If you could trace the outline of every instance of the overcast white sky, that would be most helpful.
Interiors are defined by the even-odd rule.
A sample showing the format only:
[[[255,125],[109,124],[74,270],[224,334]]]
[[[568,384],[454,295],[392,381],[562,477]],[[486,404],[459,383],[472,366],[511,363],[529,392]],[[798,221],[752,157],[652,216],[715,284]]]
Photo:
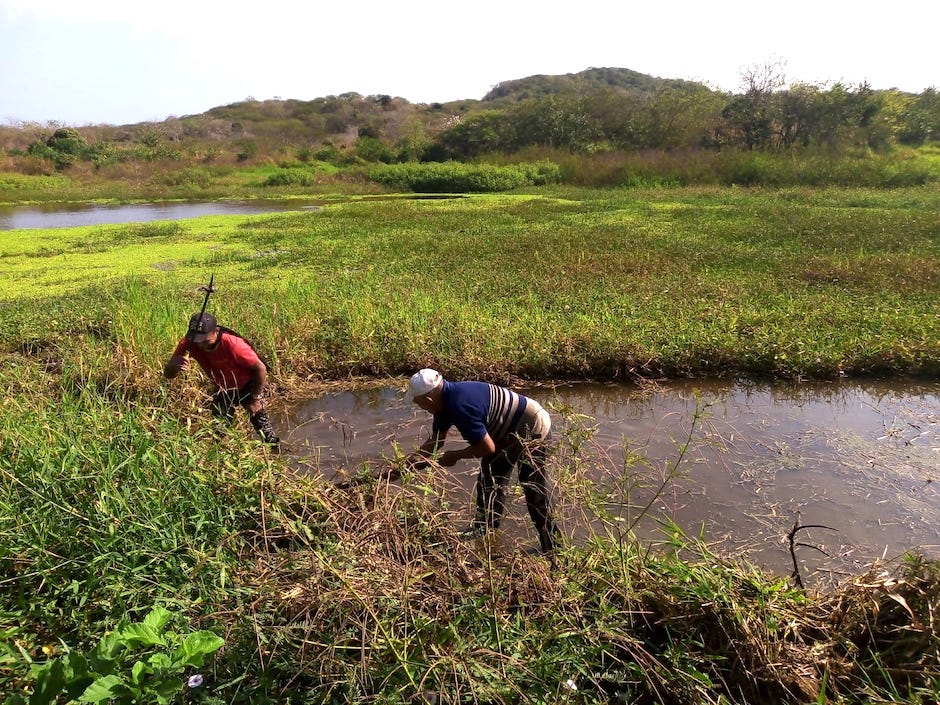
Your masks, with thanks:
[[[746,0],[632,2],[625,0],[530,1],[526,0],[409,1],[375,0],[267,0],[249,3],[233,0],[0,0],[0,123],[55,121],[70,125],[130,123],[193,114],[251,97],[261,100],[277,97],[305,100],[348,92],[395,95],[416,103],[482,98],[495,83],[534,75],[575,73],[590,67],[626,68],[659,77],[697,80],[723,90],[738,91],[743,70],[761,65],[777,65],[789,82],[868,84],[877,89],[894,87],[915,93],[940,85],[940,59],[937,50],[940,4],[934,0],[857,1],[804,0],[767,4]]]

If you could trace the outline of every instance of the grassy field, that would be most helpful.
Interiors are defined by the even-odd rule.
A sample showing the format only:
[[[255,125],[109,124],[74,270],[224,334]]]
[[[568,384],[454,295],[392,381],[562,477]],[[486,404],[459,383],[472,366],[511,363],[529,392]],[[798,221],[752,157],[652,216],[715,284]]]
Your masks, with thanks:
[[[165,347],[200,300],[197,288],[214,273],[219,292],[212,304],[221,319],[257,341],[276,360],[280,377],[401,374],[421,364],[433,364],[453,374],[626,379],[636,376],[743,373],[798,377],[880,373],[938,373],[940,274],[940,195],[935,187],[889,191],[837,190],[742,191],[730,190],[583,191],[560,188],[536,193],[423,200],[405,198],[340,201],[317,212],[209,218],[180,222],[0,234],[0,320],[7,350],[61,332],[108,328],[110,340],[157,370]],[[34,314],[42,307],[53,311],[47,331],[37,327]]]
[[[305,393],[312,385],[364,376],[398,382],[418,366],[434,365],[453,377],[635,380],[677,375],[762,375],[798,378],[861,374],[936,375],[940,369],[940,191],[936,186],[898,189],[585,189],[546,187],[521,193],[441,199],[338,197],[319,211],[159,223],[0,233],[0,349],[4,372],[0,443],[0,690],[13,702],[54,702],[55,693],[113,675],[111,702],[301,703],[518,702],[802,703],[933,702],[940,683],[937,566],[919,559],[851,579],[838,593],[817,594],[712,553],[671,526],[663,550],[653,552],[612,526],[610,535],[562,552],[559,572],[535,555],[480,556],[460,545],[442,507],[439,477],[412,474],[399,492],[371,483],[347,492],[290,473],[283,459],[266,455],[247,433],[220,433],[205,416],[198,376],[167,386],[159,373],[212,273],[218,288],[209,310],[254,341],[273,365],[271,380],[282,397]],[[156,658],[173,639],[143,639],[141,629],[115,629],[123,618],[142,619],[156,603],[173,611],[175,636],[209,630],[225,639],[219,654],[203,669],[176,657]],[[56,659],[91,653],[106,632],[137,635],[113,650],[110,675]],[[181,687],[198,670],[206,684],[195,690]],[[169,683],[165,701],[157,699],[157,682]],[[567,477],[578,477],[574,453]]]

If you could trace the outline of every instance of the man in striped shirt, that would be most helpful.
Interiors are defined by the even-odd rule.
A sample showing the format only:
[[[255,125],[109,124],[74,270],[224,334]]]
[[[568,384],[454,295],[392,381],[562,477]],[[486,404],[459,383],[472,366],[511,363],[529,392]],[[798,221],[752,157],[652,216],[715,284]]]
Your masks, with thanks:
[[[466,538],[480,538],[489,530],[497,530],[505,510],[505,490],[513,469],[517,467],[529,514],[538,533],[541,550],[550,554],[557,546],[559,532],[551,516],[545,467],[551,424],[549,414],[538,402],[503,387],[481,382],[453,382],[446,380],[436,370],[422,369],[411,377],[406,397],[433,416],[431,435],[408,460],[414,463],[434,455],[453,426],[468,444],[465,448],[444,451],[437,459],[438,464],[448,467],[455,465],[460,459],[481,458],[481,466],[476,485],[476,509],[473,525],[463,533]]]

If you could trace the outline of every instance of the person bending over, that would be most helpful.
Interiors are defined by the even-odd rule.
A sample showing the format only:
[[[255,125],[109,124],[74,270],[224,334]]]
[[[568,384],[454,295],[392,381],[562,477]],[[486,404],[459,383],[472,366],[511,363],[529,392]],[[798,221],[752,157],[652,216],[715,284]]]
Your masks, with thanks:
[[[234,331],[219,325],[212,313],[193,314],[190,319],[187,334],[181,339],[164,367],[164,377],[172,379],[188,369],[191,359],[195,359],[204,372],[216,386],[212,401],[213,414],[233,422],[236,407],[240,405],[248,412],[249,419],[262,441],[277,451],[280,442],[274,430],[263,404],[263,396],[267,381],[267,368],[251,345]]]
[[[441,465],[449,467],[464,459],[479,458],[481,465],[476,484],[476,509],[472,524],[463,534],[464,538],[478,538],[498,528],[505,511],[505,491],[513,470],[517,467],[529,514],[537,531],[542,552],[550,555],[558,545],[559,532],[551,516],[548,486],[545,470],[551,426],[550,415],[538,402],[504,387],[477,381],[452,382],[444,379],[440,372],[424,368],[411,376],[406,398],[433,415],[431,436],[406,461],[415,465],[435,454],[452,427],[456,427],[468,446],[443,452],[436,460]]]

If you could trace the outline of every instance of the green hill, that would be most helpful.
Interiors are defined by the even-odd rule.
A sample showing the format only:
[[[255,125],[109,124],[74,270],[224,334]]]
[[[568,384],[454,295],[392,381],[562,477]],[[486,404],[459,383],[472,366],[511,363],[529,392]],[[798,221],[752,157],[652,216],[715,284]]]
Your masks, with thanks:
[[[664,87],[691,87],[699,84],[679,79],[666,79],[655,77],[624,68],[592,68],[578,73],[559,75],[537,75],[499,83],[483,98],[483,102],[491,102],[509,98],[514,102],[556,94],[581,94],[607,92],[634,94],[648,94]]]

